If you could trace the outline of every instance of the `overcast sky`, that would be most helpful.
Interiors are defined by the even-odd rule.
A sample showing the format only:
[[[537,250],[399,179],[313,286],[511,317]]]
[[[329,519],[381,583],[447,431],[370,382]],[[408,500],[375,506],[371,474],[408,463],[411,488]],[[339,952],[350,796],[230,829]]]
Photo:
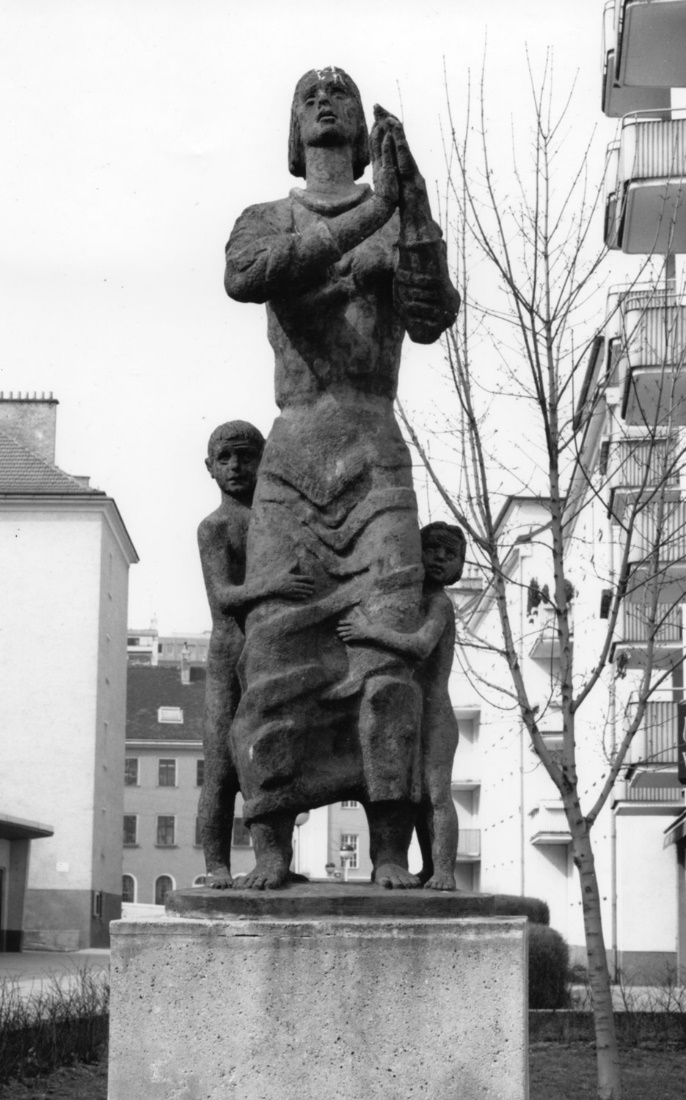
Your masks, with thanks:
[[[408,137],[430,188],[442,178],[441,117],[445,123],[444,58],[453,102],[460,108],[469,69],[478,72],[487,33],[489,82],[496,118],[525,117],[528,109],[524,48],[540,68],[547,45],[555,49],[556,83],[565,88],[578,73],[573,119],[580,146],[598,124],[601,148],[612,128],[600,115],[601,0],[519,0],[438,0],[354,0],[332,5],[279,0],[0,0],[0,139],[3,163],[0,390],[52,391],[59,400],[57,462],[67,472],[86,475],[115,498],[142,561],[131,570],[129,625],[143,627],[157,614],[161,631],[193,632],[210,626],[194,540],[197,523],[217,505],[217,492],[203,465],[207,436],[216,423],[235,417],[251,420],[266,434],[274,417],[273,366],[263,307],[231,303],[222,291],[223,247],[237,215],[250,203],[282,197],[295,182],[287,173],[286,152],[290,103],[295,82],[308,68],[336,64],[348,70],[360,87],[369,119],[374,101],[403,116]],[[425,387],[413,357],[413,376],[401,380],[408,400],[421,404]],[[421,349],[428,368],[440,360],[440,348]]]

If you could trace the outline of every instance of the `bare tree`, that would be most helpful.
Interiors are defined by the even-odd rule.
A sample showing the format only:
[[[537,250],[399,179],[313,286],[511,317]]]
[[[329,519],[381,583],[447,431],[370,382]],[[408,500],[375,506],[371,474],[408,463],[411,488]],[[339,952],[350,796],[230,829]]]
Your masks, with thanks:
[[[610,297],[606,316],[599,274],[608,249],[596,247],[601,200],[596,181],[589,183],[590,141],[575,168],[566,159],[571,96],[557,110],[549,58],[540,83],[529,72],[534,122],[527,142],[512,134],[512,166],[503,189],[496,176],[503,164],[489,137],[483,72],[476,107],[469,101],[460,131],[451,112],[447,147],[448,179],[442,214],[454,249],[464,308],[445,345],[452,404],[442,424],[425,431],[401,408],[405,427],[443,504],[465,528],[485,576],[485,591],[463,615],[460,655],[481,693],[516,708],[563,805],[579,877],[597,1046],[598,1098],[621,1100],[621,1079],[592,829],[616,784],[648,751],[641,731],[641,750],[631,751],[659,686],[681,687],[680,605],[684,590],[672,567],[684,557],[686,517],[677,489],[683,462],[684,307],[657,259],[637,260],[638,279]],[[548,587],[532,583],[528,610],[544,609],[557,645],[548,669],[548,702],[560,709],[562,749],[554,752],[541,729],[540,690],[527,679],[522,632],[513,611],[523,598],[509,564],[517,547],[499,515],[503,496],[523,490],[539,494],[546,520],[526,537],[546,551]],[[589,787],[579,736],[591,698],[625,718],[621,735],[608,737],[604,774],[594,776],[594,797],[582,799],[582,783]],[[603,619],[594,628],[595,647],[574,648],[574,583],[581,566],[604,580]],[[593,509],[610,512],[612,537],[602,553],[583,538],[584,517]],[[470,617],[487,599],[496,602],[500,628],[497,644],[470,630]],[[514,404],[526,444],[502,443],[503,408]],[[632,356],[652,342],[653,376],[647,381],[631,373]],[[617,402],[621,381],[632,410],[630,424]],[[509,688],[497,674],[497,659],[509,667]],[[460,471],[457,491],[444,461]],[[590,323],[603,310],[602,325]]]

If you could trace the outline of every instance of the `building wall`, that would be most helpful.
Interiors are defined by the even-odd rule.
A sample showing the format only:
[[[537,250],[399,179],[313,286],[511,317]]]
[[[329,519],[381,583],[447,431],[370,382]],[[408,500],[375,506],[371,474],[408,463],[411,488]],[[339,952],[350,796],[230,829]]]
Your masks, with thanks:
[[[0,581],[0,603],[3,608],[3,630],[0,634],[0,666],[14,671],[3,684],[2,773],[0,780],[0,801],[8,805],[11,791],[13,812],[28,819],[51,820],[56,834],[34,846],[29,872],[25,916],[25,947],[82,948],[102,939],[99,928],[91,926],[95,816],[105,817],[102,798],[97,802],[95,785],[100,657],[101,576],[103,521],[102,510],[72,507],[68,512],[42,501],[40,508],[5,508],[0,514],[0,556],[4,564]],[[106,850],[104,878],[98,873],[98,881],[114,890],[115,842],[105,844],[103,824],[98,854]],[[119,562],[113,576],[112,605],[126,606],[126,591],[122,584],[122,570]],[[112,790],[112,784],[99,784],[98,797]],[[114,710],[106,709],[114,725]],[[110,679],[118,682],[112,666]]]
[[[98,683],[95,731],[93,845],[92,860],[92,889],[103,894],[97,915],[92,915],[92,944],[101,946],[109,942],[109,921],[121,917],[122,844],[120,824],[123,812],[123,791],[121,778],[123,773],[126,718],[126,654],[128,591],[128,566],[112,528],[103,522],[102,530],[100,572],[100,608],[97,640],[98,658]]]
[[[669,966],[676,966],[678,926],[676,899],[678,887],[674,846],[663,848],[664,831],[674,816],[674,811],[663,813],[633,813],[620,815],[617,822],[618,932],[619,964],[627,976],[651,981],[663,979]],[[636,914],[643,914],[644,920],[636,920]]]

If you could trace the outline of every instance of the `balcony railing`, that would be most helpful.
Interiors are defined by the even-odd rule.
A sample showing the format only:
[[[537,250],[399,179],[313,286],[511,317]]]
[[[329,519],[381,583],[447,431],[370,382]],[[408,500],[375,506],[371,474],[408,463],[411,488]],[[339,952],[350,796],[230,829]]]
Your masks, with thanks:
[[[481,854],[481,829],[460,829],[459,832],[457,854],[457,860],[479,859]]]
[[[616,0],[617,53],[616,76],[622,85],[642,87],[686,87],[686,52],[683,47],[686,36],[686,0]]]
[[[668,604],[657,604],[655,610],[655,626],[650,627],[649,620],[652,609],[649,605],[630,603],[625,602],[623,606],[623,640],[630,642],[636,642],[646,644],[652,634],[656,642],[671,642],[680,643],[682,638],[682,621],[681,608],[672,606]]]
[[[677,704],[670,700],[650,700],[647,704],[644,718],[631,743],[627,756],[626,763],[632,765],[672,765],[677,763],[678,716]],[[630,722],[635,711],[635,703],[628,708],[628,719]]]
[[[633,564],[649,569],[656,558],[660,566],[669,565],[680,570],[686,570],[686,503],[679,500],[666,500],[646,505],[635,513],[635,524],[629,558]]]
[[[653,488],[657,485],[663,484],[670,487],[679,486],[680,479],[673,447],[668,450],[668,440],[659,439],[639,440],[624,439],[616,442],[612,449],[612,462],[614,469],[612,480],[615,489],[628,489]]]

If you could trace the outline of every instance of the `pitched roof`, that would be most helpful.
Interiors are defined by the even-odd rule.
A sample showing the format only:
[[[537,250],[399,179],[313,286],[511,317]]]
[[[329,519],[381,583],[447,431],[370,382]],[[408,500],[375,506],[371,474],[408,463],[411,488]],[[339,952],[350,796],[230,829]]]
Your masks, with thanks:
[[[103,492],[86,486],[80,481],[40,457],[4,429],[0,429],[0,494],[16,494],[20,495],[37,494],[104,496]]]
[[[127,673],[127,718],[126,739],[178,741],[202,740],[202,723],[205,693],[205,679],[196,679],[201,670],[191,669],[192,678],[190,684],[182,684],[180,668],[138,665],[129,665]],[[183,724],[158,722],[158,711],[160,707],[179,707],[183,713]]]

